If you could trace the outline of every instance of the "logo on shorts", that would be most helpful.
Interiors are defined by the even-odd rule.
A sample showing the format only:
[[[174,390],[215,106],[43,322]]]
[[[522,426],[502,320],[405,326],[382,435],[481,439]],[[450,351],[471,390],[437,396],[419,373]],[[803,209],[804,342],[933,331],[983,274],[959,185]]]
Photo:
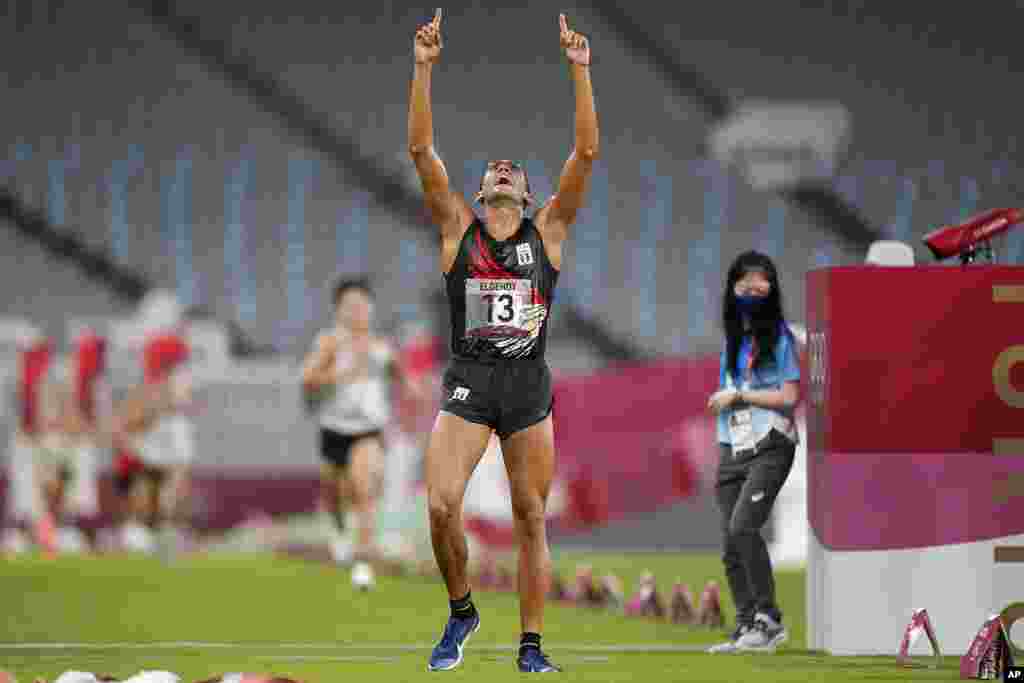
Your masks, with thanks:
[[[467,400],[470,392],[469,388],[463,387],[456,387],[452,394],[451,400],[456,400],[463,401]]]
[[[761,491],[756,493],[751,496],[751,501],[756,503],[763,499],[765,494],[764,491]]]
[[[534,260],[530,243],[522,243],[516,246],[518,261],[519,266],[533,264]]]

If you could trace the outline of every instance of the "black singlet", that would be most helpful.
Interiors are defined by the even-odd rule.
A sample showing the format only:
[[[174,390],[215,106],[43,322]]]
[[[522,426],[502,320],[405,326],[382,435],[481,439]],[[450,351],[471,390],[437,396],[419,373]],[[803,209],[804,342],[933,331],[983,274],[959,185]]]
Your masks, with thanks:
[[[532,220],[524,218],[515,234],[505,241],[495,240],[487,231],[481,219],[476,218],[464,234],[453,266],[445,275],[447,296],[451,314],[452,336],[451,346],[453,357],[459,360],[493,361],[505,359],[543,359],[546,345],[547,319],[559,272],[549,261],[540,234]]]

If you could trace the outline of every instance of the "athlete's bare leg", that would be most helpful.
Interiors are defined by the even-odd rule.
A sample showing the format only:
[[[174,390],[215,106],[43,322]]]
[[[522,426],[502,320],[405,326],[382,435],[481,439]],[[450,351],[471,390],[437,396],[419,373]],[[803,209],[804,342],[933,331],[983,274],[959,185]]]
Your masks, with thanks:
[[[46,464],[40,467],[41,474],[40,479],[45,512],[57,521],[63,514],[66,485],[59,466],[51,464]]]
[[[323,513],[331,516],[339,529],[344,526],[343,520],[336,519],[343,509],[344,502],[347,498],[347,486],[339,468],[332,463],[322,462],[320,469],[320,486],[318,496],[319,510]]]
[[[441,410],[435,423],[426,454],[426,477],[431,536],[435,557],[451,599],[462,599],[470,590],[466,569],[468,553],[462,518],[462,503],[469,479],[485,452],[492,430],[487,426],[470,422],[453,414]]]
[[[555,458],[554,439],[552,419],[550,415],[544,420],[502,440],[502,451],[509,478],[514,519],[519,549],[519,587],[522,632],[542,633],[544,605],[550,582],[551,563],[545,528],[545,509],[554,472]]]
[[[352,446],[347,476],[351,493],[351,503],[358,520],[356,556],[360,559],[369,559],[374,544],[376,498],[380,489],[380,471],[383,454],[380,438],[374,437],[360,439]]]
[[[326,461],[321,463],[318,502],[319,512],[326,517],[325,531],[332,558],[339,563],[346,563],[352,560],[352,545],[343,540],[343,535],[347,527],[346,515],[351,501],[351,487],[346,468]]]
[[[174,526],[183,527],[188,526],[190,515],[189,505],[191,488],[191,467],[186,464],[176,464],[168,467],[167,476],[163,483],[160,502],[162,517]]]
[[[151,529],[157,529],[160,515],[160,486],[150,473],[139,473],[134,483],[131,494],[133,512],[138,521]]]

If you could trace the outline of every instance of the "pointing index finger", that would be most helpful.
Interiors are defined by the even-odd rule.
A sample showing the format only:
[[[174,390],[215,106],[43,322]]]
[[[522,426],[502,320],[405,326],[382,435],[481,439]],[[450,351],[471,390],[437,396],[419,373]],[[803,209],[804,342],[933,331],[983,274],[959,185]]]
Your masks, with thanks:
[[[568,31],[568,28],[566,16],[564,13],[559,15],[559,23],[560,29],[563,33]]]
[[[442,8],[437,8],[432,23],[435,28],[439,28],[441,23],[442,15]]]

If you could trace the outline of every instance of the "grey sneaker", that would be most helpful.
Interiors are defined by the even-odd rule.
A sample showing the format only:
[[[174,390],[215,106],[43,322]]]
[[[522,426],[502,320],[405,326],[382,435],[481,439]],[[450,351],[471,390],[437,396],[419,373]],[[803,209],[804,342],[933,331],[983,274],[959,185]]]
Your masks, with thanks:
[[[764,652],[774,652],[777,646],[788,640],[788,633],[783,625],[765,613],[758,613],[755,617],[753,628],[739,638],[736,643],[737,650],[741,651]]]
[[[753,628],[752,624],[746,623],[740,623],[726,642],[717,644],[707,649],[707,653],[732,653],[737,651],[737,641]]]

